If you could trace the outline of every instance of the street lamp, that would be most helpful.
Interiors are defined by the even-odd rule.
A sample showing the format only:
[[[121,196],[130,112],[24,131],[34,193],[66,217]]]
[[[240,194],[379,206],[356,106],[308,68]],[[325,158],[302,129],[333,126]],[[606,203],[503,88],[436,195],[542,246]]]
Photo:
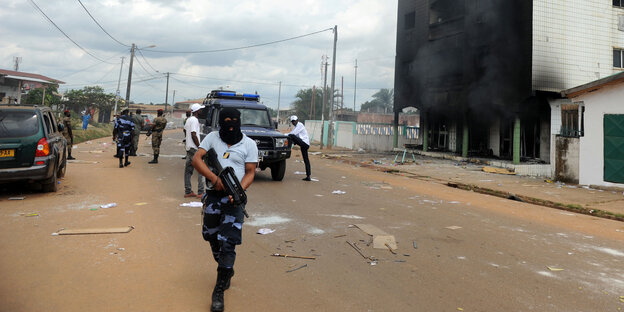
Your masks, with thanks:
[[[135,52],[135,49],[137,49],[136,45],[132,42],[131,50],[131,54],[129,66],[128,81],[127,81],[126,102],[126,107],[129,108],[131,85],[132,74],[133,64],[133,60]],[[155,45],[150,45],[146,47],[144,48],[152,48],[157,46]]]

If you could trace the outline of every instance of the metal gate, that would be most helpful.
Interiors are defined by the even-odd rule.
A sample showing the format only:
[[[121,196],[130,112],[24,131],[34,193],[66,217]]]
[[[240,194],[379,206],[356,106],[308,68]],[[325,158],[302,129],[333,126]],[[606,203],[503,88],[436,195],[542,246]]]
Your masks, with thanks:
[[[606,114],[604,117],[604,181],[618,183],[624,183],[624,115]]]

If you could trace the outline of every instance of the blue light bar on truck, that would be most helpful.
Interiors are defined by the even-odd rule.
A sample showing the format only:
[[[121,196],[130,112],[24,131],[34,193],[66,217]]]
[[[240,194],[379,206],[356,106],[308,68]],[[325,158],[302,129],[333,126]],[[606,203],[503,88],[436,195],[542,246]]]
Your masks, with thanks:
[[[236,95],[236,93],[232,92],[217,92],[216,95],[218,96],[231,97],[235,97]]]
[[[243,94],[243,97],[246,98],[255,99],[259,99],[260,96],[256,94]]]

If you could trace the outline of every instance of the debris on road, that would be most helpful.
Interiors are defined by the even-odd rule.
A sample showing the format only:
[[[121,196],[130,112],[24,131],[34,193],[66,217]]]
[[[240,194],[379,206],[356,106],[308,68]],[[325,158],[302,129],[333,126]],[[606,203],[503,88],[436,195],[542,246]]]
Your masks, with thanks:
[[[341,234],[343,235],[338,235],[334,236],[334,238],[338,238],[348,236],[345,234]]]
[[[108,203],[110,204],[105,204],[100,206],[100,208],[104,209],[113,208],[111,207],[115,207],[118,205],[115,203]]]
[[[398,249],[394,236],[388,234],[376,227],[372,225],[368,224],[356,224],[355,226],[366,233],[372,236],[373,248],[378,249],[386,249],[386,243],[394,250]]]
[[[37,213],[31,213],[24,216],[26,217],[30,217],[39,216],[39,214]]]
[[[180,204],[180,206],[185,207],[202,207],[204,203],[195,201],[195,202],[184,203]]]
[[[77,160],[67,160],[68,163],[85,164],[95,164],[100,163],[97,161],[93,161]]]
[[[286,273],[290,273],[306,267],[309,265],[305,264],[303,265],[298,267],[290,270],[286,271]]]
[[[413,248],[415,249],[419,248],[417,246],[417,242],[415,241],[413,241]]]
[[[8,200],[23,200],[26,198],[24,197],[12,197],[8,198]]]
[[[135,203],[135,205],[140,206],[149,204],[145,202],[138,202],[140,203]]]
[[[444,228],[452,230],[455,230],[463,228],[460,226],[449,226]]]
[[[128,227],[108,228],[102,228],[80,229],[62,229],[56,232],[57,233],[52,233],[53,236],[58,235],[70,235],[93,234],[109,234],[128,233],[135,228],[132,226],[126,226]]]
[[[264,235],[273,233],[274,231],[275,233],[275,230],[267,228],[262,228],[258,230],[257,233],[258,234]]]
[[[332,194],[343,195],[341,194],[346,194],[346,192],[341,190],[336,190],[332,192]]]
[[[270,256],[279,257],[289,258],[306,259],[313,260],[317,259],[315,257],[311,257],[301,256],[291,255],[275,253]]]
[[[484,172],[501,174],[510,175],[516,175],[516,172],[513,172],[507,169],[484,166],[482,169]]]
[[[388,243],[385,243],[385,245],[391,253],[395,255],[397,254],[393,249]]]
[[[297,175],[306,175],[306,173],[305,172],[295,171],[294,174]]]
[[[547,266],[547,268],[551,271],[564,271],[564,269],[560,268],[553,267]]]

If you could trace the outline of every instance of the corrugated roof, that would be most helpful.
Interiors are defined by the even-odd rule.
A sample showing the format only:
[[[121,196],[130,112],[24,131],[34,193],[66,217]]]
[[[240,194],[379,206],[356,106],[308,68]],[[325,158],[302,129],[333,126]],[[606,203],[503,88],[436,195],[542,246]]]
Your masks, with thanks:
[[[620,72],[613,75],[584,84],[573,88],[561,91],[561,96],[569,98],[574,98],[587,93],[595,91],[602,88],[606,86],[624,82],[624,72]]]
[[[0,76],[6,76],[10,78],[28,81],[48,83],[64,84],[65,82],[45,76],[38,74],[29,73],[17,71],[10,70],[0,69]]]

